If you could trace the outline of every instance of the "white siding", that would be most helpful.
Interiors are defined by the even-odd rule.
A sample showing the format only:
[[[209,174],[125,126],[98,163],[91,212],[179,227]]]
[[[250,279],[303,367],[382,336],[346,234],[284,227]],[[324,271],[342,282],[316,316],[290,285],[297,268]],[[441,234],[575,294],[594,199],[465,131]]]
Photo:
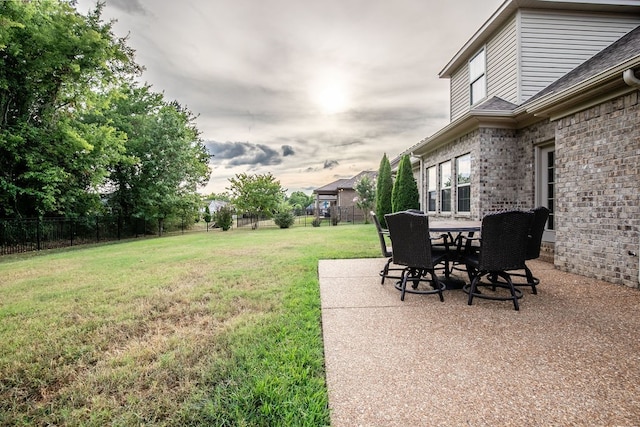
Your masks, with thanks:
[[[468,69],[468,62],[452,75],[450,81],[451,116],[451,122],[469,110],[470,106],[470,95]]]
[[[584,13],[580,14],[549,11],[521,10],[521,67],[522,73],[521,98],[518,103],[523,102],[615,41],[639,25],[640,19],[636,16],[606,15]]]
[[[492,36],[487,45],[487,95],[489,98],[496,96],[513,103],[518,103],[518,77],[517,46],[516,20],[515,16]]]
[[[487,98],[497,96],[514,103],[518,103],[518,74],[517,51],[516,21],[515,16],[494,34],[485,45],[487,66],[486,72],[487,84]],[[468,61],[452,74],[450,86],[451,106],[451,121],[470,110],[470,87],[468,65]]]

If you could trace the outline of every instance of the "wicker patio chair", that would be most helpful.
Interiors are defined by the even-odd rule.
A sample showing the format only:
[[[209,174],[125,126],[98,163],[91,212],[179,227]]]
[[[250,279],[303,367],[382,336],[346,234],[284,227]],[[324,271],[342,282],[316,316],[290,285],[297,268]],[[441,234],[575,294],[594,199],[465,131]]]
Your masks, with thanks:
[[[442,290],[446,288],[444,283],[439,280],[435,270],[436,265],[446,260],[447,251],[438,251],[432,250],[431,240],[429,232],[428,216],[404,211],[385,215],[393,247],[393,263],[405,266],[400,281],[396,283],[396,288],[401,291],[401,300],[404,301],[405,293],[428,294],[439,294],[440,301],[444,301]],[[406,289],[408,281],[412,282],[410,289]]]
[[[527,240],[526,255],[525,260],[531,260],[539,258],[540,255],[541,243],[544,231],[549,214],[549,209],[541,206],[532,210],[534,216]],[[514,286],[531,286],[533,295],[538,293],[536,287],[540,282],[539,278],[535,277],[529,268],[525,263],[524,270],[524,274],[510,272],[510,276],[523,277],[526,279],[526,283],[514,283]]]
[[[399,280],[401,277],[400,273],[394,274],[389,272],[394,272],[403,270],[403,268],[391,267],[393,260],[392,246],[387,245],[387,239],[389,239],[389,234],[388,229],[383,229],[375,213],[371,210],[370,214],[376,226],[381,248],[382,256],[388,258],[384,268],[380,271],[381,281],[383,285],[386,278]]]
[[[485,215],[482,221],[480,248],[478,252],[467,254],[463,259],[472,280],[470,284],[464,285],[463,290],[469,295],[467,304],[471,305],[474,297],[496,300],[509,300],[513,301],[515,311],[519,309],[518,299],[522,298],[522,293],[520,289],[515,288],[510,275],[507,271],[524,269],[527,250],[528,236],[534,216],[533,212],[513,211]],[[505,288],[509,290],[509,295],[495,292],[496,288]],[[486,283],[481,282],[482,276],[489,276],[490,282]],[[487,290],[479,291],[479,287],[492,289],[492,291]]]

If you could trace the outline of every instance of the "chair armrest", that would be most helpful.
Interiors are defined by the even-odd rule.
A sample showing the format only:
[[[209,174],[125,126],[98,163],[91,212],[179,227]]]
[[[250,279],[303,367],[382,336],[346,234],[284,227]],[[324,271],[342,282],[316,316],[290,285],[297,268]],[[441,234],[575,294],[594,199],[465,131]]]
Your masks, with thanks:
[[[468,254],[475,253],[480,250],[481,241],[481,237],[470,237],[462,235],[460,237],[460,250],[464,245],[464,252],[462,253]]]
[[[430,237],[432,247],[444,247],[447,252],[449,249],[449,238],[448,234],[442,234],[437,237]]]

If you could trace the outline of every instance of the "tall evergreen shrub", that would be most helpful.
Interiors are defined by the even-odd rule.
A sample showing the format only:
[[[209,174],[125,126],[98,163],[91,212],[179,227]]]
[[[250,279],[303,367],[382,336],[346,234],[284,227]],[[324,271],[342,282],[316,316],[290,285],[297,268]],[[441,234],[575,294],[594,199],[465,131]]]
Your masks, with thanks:
[[[378,174],[376,193],[376,200],[375,213],[383,228],[387,228],[386,221],[384,217],[385,214],[392,213],[392,198],[393,182],[391,174],[391,167],[386,152],[380,162]]]
[[[409,209],[419,209],[419,193],[416,181],[413,174],[409,155],[404,155],[401,160],[399,166],[395,183],[394,182],[392,193],[392,206],[393,212],[403,211]]]

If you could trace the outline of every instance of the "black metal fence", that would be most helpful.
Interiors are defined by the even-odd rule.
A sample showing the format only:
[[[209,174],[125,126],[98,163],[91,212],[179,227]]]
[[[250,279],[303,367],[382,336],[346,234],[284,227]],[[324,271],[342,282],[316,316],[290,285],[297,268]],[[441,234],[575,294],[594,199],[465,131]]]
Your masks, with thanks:
[[[176,219],[159,224],[157,220],[145,220],[140,218],[111,216],[96,216],[92,217],[70,218],[0,219],[0,256],[40,250],[66,247],[92,243],[96,243],[148,236],[199,231],[208,231],[213,229],[214,223],[207,224],[203,221],[194,223],[185,219]],[[322,226],[365,222],[363,211],[356,208],[339,208],[334,207],[328,212],[318,212],[310,211],[295,217],[294,226],[313,226],[313,222],[319,217]],[[266,227],[278,227],[272,219],[237,216],[235,223],[236,228],[247,227],[261,228]]]
[[[158,226],[156,222],[135,218],[129,218],[105,216],[98,217],[62,218],[8,219],[0,219],[0,255],[12,254],[47,249],[51,249],[84,244],[110,241],[143,236],[149,234],[154,234],[153,228]]]
[[[321,225],[337,225],[341,223],[363,223],[372,219],[365,218],[364,211],[354,206],[350,207],[334,207],[327,209],[317,210],[311,209],[306,211],[304,215],[295,216],[295,224],[299,226],[312,226],[313,220],[319,218]],[[273,220],[269,218],[246,215],[236,217],[235,226],[239,228],[244,227],[251,227],[255,228],[268,227],[277,227]]]

